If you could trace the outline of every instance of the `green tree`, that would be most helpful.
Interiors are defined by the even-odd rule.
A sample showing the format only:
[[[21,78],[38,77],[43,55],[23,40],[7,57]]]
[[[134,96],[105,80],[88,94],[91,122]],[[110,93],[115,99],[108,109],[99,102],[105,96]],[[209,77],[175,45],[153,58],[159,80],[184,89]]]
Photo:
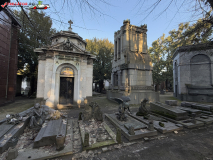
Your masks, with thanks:
[[[23,11],[17,12],[18,11],[15,12],[18,16],[22,25],[22,27],[20,31],[19,32],[19,37],[18,58],[18,72],[24,76],[24,77],[28,77],[28,79],[30,82],[30,90],[29,95],[36,91],[37,85],[37,80],[38,60],[38,56],[34,51],[34,49],[42,46],[50,44],[50,39],[49,39],[52,34],[55,33],[55,30],[51,28],[52,24],[51,18],[47,16],[42,12],[39,13],[37,10],[33,10],[28,14],[28,18]]]
[[[96,56],[96,59],[93,64],[93,82],[98,83],[100,88],[100,92],[101,92],[103,88],[103,84],[104,80],[109,79],[111,79],[112,60],[113,59],[114,47],[113,43],[109,42],[109,40],[107,39],[100,39],[94,38],[91,40],[86,39],[87,45],[87,50],[93,54],[97,55]]]

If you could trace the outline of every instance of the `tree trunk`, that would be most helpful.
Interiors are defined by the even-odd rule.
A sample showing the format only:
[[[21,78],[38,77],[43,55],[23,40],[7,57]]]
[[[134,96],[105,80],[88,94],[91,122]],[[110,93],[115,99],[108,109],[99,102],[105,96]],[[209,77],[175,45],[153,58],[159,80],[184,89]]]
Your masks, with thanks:
[[[99,88],[100,94],[102,92],[104,85],[103,84],[103,80],[100,80],[99,83]]]

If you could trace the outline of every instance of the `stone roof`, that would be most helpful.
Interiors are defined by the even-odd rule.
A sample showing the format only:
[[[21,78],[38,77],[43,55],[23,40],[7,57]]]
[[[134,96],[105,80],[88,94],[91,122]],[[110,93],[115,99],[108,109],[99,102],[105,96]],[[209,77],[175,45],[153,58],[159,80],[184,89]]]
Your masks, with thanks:
[[[85,44],[86,44],[88,43],[84,40],[82,40],[84,39],[77,34],[77,33],[70,31],[62,31],[55,33],[53,36],[52,35],[50,39],[52,40],[53,38],[60,37],[66,37],[75,38],[79,40]]]
[[[178,47],[175,52],[172,58],[173,60],[179,52],[188,52],[193,51],[204,50],[213,49],[213,41],[212,41],[208,43],[207,43],[192,45]]]

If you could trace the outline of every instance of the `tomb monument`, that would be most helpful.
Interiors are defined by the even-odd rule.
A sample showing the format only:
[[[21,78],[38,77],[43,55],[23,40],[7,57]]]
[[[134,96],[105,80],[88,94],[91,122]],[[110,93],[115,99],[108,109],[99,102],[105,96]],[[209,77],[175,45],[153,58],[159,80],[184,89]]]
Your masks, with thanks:
[[[71,27],[72,21],[69,20],[70,26],[68,31],[61,31],[55,34],[51,38],[51,45],[35,49],[34,52],[38,53],[39,57],[38,61],[38,65],[37,98],[40,98],[46,100],[45,106],[46,105],[52,108],[56,108],[61,109],[65,107],[84,104],[84,99],[88,96],[92,96],[92,88],[93,66],[93,61],[95,56],[86,51],[87,42],[80,37],[77,33],[73,32]]]
[[[114,33],[114,58],[112,63],[111,84],[110,88],[107,92],[107,98],[114,97],[120,98],[123,96],[127,96],[131,98],[130,104],[140,104],[144,98],[148,98],[150,102],[154,102],[159,100],[159,93],[155,92],[154,91],[152,76],[152,64],[151,59],[147,51],[147,25],[135,26],[130,24],[130,20],[124,20],[123,25],[118,31]]]

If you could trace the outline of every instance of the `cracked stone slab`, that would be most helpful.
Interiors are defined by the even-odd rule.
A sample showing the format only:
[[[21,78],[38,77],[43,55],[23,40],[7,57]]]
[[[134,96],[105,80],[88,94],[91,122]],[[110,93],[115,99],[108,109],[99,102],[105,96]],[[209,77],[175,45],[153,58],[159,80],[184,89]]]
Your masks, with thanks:
[[[17,156],[16,160],[26,160],[30,158],[27,157],[31,157],[30,159],[33,160],[44,160],[58,157],[72,154],[74,153],[73,148],[73,125],[73,120],[71,119],[70,118],[67,122],[67,134],[65,140],[65,147],[64,149],[60,151],[55,151],[56,147],[54,144],[52,147],[50,146],[38,148],[33,148],[32,146],[25,149],[24,152],[19,152],[18,157]],[[51,148],[51,151],[50,151],[45,148]]]
[[[164,102],[168,105],[173,106],[177,106],[177,100],[167,100]]]
[[[130,115],[132,117],[148,125],[150,120],[153,120],[153,124],[155,129],[162,133],[166,133],[175,131],[180,130],[184,129],[183,128],[183,126],[181,125],[176,125],[176,124],[171,122],[159,117],[153,116],[155,115],[150,115],[149,119],[144,119],[144,117],[142,116],[136,116],[136,113],[134,113]],[[164,124],[164,127],[160,126],[159,123],[160,122]]]
[[[175,107],[181,110],[185,111],[191,114],[192,113],[194,113],[198,115],[201,114],[202,111],[200,110],[191,108],[183,107],[177,106],[179,107]]]
[[[207,116],[202,116],[195,118],[195,119],[205,123],[205,124],[209,124],[213,123],[213,117]]]
[[[115,114],[105,114],[105,117],[116,127],[120,128],[121,130],[121,132],[129,141],[142,138],[142,137],[146,137],[153,136],[157,135],[157,131],[155,130],[152,131],[148,130],[148,126],[145,124],[135,119],[130,116],[126,115],[127,117],[127,121],[120,121],[117,119]],[[140,129],[134,131],[135,133],[135,135],[131,135],[128,133],[128,129],[125,126],[125,124],[128,124],[133,126],[135,125],[137,126],[140,122],[141,124],[141,126],[146,126],[146,128]]]
[[[166,116],[173,119],[178,120],[186,119],[188,117],[188,113],[185,111],[179,109],[175,107],[170,106],[159,102],[153,103],[154,102],[150,102],[150,110],[155,113],[160,114],[164,116]]]
[[[166,117],[153,113],[151,114],[161,117],[174,123],[177,124],[178,127],[178,124],[183,125],[185,127],[191,129],[189,128],[194,128],[202,126],[204,126],[204,122],[198,121],[200,120],[196,120],[196,123],[193,123],[193,120],[189,118],[184,120],[179,120],[179,121]]]
[[[96,132],[96,134],[98,130],[100,130],[100,128],[96,127],[96,125],[91,125],[89,133],[89,138],[90,142],[91,140],[95,141],[93,143],[89,143],[89,146],[85,147],[83,147],[83,150],[89,150],[110,145],[118,143],[116,141],[116,136],[112,130],[110,128],[105,122],[103,122],[99,124],[99,127],[102,126],[101,131],[98,132],[103,132],[107,134],[107,136],[111,139],[106,139],[104,138],[103,140],[99,141],[96,140],[98,139],[97,137],[98,135],[95,136],[95,138],[92,138],[93,135],[92,132]],[[84,139],[86,131],[85,126],[84,122],[81,120],[77,123],[79,123],[79,126],[81,135],[81,139],[82,143],[84,143]],[[94,120],[93,122],[92,120],[91,122],[95,124]],[[104,135],[102,134],[101,133],[102,137],[102,139]],[[100,136],[99,138],[101,138]]]
[[[19,137],[23,132],[29,121],[29,117],[24,117],[23,120],[23,122],[19,122],[21,123],[15,125],[7,124],[6,122],[0,125],[1,130],[0,133],[1,133],[0,138],[0,154],[10,147],[10,146],[9,142],[11,138],[15,137]]]
[[[34,141],[34,146],[32,147],[36,148],[41,147],[46,145],[50,145],[56,143],[56,136],[60,134],[62,134],[66,136],[67,120],[61,119],[61,118],[57,120],[50,120],[49,122],[45,122],[43,125]]]

